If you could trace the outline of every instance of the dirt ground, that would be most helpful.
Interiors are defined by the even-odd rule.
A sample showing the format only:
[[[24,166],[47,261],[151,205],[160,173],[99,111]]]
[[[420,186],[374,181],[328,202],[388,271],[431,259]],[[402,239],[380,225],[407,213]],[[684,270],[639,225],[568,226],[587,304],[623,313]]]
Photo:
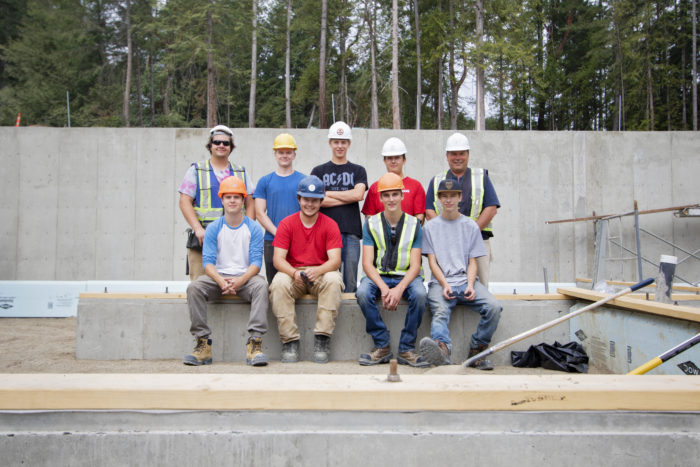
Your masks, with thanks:
[[[380,365],[368,367],[361,366],[355,361],[333,361],[322,365],[311,362],[301,362],[294,364],[282,364],[278,361],[271,361],[269,365],[264,367],[251,367],[242,362],[215,362],[211,365],[196,367],[183,365],[180,360],[127,360],[109,361],[76,359],[76,318],[0,318],[0,373],[226,373],[293,374],[388,374],[389,365]],[[537,368],[532,369],[501,366],[486,372],[455,365],[426,369],[418,369],[400,365],[398,374],[480,374],[484,375],[499,374],[560,374],[559,372]],[[594,368],[591,368],[591,373],[601,373]]]

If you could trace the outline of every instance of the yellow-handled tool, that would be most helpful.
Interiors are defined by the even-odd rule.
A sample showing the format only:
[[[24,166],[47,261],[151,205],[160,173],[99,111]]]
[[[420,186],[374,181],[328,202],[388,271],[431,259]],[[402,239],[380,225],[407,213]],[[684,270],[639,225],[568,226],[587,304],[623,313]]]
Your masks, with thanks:
[[[628,375],[639,375],[644,374],[660,365],[666,361],[685,351],[700,342],[700,332],[694,336],[657,357],[649,361],[629,372]]]

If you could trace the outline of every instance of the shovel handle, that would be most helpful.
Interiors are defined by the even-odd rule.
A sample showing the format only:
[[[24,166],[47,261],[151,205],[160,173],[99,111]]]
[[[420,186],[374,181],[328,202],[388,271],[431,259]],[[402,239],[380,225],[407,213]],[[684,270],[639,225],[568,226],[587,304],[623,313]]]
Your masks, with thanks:
[[[635,291],[639,289],[643,288],[653,283],[655,279],[653,278],[648,278],[646,279],[641,281],[635,284],[630,287],[630,291]]]

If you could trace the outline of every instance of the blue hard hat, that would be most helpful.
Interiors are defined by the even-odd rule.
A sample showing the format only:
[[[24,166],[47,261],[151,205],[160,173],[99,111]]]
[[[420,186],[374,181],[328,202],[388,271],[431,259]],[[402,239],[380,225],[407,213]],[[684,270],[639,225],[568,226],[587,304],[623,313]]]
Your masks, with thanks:
[[[322,180],[315,176],[311,175],[305,177],[299,182],[297,190],[297,195],[302,197],[317,198],[321,198],[321,199],[325,197],[325,186]]]

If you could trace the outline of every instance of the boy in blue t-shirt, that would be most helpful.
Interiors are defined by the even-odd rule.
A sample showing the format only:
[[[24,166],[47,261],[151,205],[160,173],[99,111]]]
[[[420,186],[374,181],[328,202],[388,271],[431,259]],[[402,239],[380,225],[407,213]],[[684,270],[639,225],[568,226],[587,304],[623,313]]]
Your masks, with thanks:
[[[257,213],[257,219],[265,230],[264,243],[264,256],[266,276],[269,285],[277,271],[273,264],[273,256],[274,248],[272,244],[278,226],[281,220],[299,210],[296,194],[298,185],[305,175],[293,169],[293,162],[296,157],[297,146],[294,137],[287,133],[281,133],[273,141],[273,154],[277,163],[277,169],[261,178],[254,193],[255,207]]]

